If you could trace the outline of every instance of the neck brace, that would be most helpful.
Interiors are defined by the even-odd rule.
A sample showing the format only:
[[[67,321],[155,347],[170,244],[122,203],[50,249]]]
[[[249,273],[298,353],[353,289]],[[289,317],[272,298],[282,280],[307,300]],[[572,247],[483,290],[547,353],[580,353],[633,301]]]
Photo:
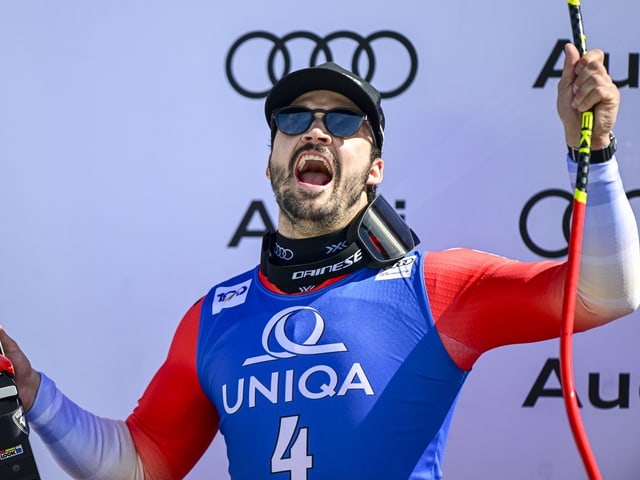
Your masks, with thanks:
[[[289,293],[309,291],[326,280],[350,273],[361,268],[383,268],[391,265],[408,253],[420,242],[418,237],[382,196],[377,196],[368,206],[363,209],[349,226],[347,232],[348,246],[339,252],[313,262],[282,264],[275,256],[277,245],[275,232],[268,232],[263,238],[260,264],[262,273],[274,284],[282,290]]]

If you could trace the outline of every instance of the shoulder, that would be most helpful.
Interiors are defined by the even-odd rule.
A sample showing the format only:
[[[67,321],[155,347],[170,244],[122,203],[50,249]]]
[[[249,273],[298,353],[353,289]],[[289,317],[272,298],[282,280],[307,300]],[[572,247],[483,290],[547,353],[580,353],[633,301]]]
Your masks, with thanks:
[[[491,253],[467,248],[454,248],[441,251],[425,252],[425,275],[446,272],[453,274],[456,272],[476,272],[509,264],[519,263],[517,261],[506,257]]]

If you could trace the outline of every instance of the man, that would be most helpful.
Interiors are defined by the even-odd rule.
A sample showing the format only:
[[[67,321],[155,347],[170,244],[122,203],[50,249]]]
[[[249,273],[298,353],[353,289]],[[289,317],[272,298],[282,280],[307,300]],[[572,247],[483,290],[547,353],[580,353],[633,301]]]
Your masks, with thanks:
[[[558,262],[523,263],[463,248],[436,253],[414,250],[415,236],[375,191],[383,178],[384,117],[378,92],[365,81],[331,63],[294,72],[276,84],[266,101],[265,111],[273,136],[267,171],[279,207],[278,232],[265,235],[260,266],[215,286],[188,311],[176,331],[168,356],[127,421],[107,420],[80,409],[59,391],[51,379],[34,370],[14,340],[0,329],[0,339],[16,370],[16,378],[30,423],[65,469],[75,478],[108,479],[181,479],[202,455],[219,429],[225,435],[232,479],[440,479],[443,452],[456,399],[468,372],[481,353],[501,345],[549,339],[559,334],[566,263]],[[635,221],[618,175],[613,132],[620,94],[605,70],[602,51],[593,50],[581,58],[574,46],[567,45],[563,74],[558,87],[557,107],[570,149],[578,147],[581,111],[595,109],[591,176],[575,324],[579,332],[634,312],[640,300],[639,245]],[[568,155],[569,172],[575,177],[576,164]]]

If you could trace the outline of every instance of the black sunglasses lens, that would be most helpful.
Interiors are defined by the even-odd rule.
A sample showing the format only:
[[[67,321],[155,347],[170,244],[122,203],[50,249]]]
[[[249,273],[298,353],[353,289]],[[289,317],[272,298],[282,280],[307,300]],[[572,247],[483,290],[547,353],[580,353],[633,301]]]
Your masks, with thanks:
[[[307,130],[313,121],[313,114],[309,109],[293,108],[289,108],[281,111],[275,114],[276,123],[279,130],[288,135],[297,135]]]
[[[335,109],[327,111],[321,110],[311,110],[304,107],[298,107],[294,106],[285,108],[274,113],[274,118],[278,129],[282,132],[288,135],[297,135],[306,131],[310,126],[314,119],[315,112],[324,112],[323,120],[326,128],[333,135],[340,137],[348,137],[354,135],[359,129],[364,119],[364,114],[355,110],[345,109]]]
[[[364,118],[364,115],[356,111],[346,110],[332,110],[325,113],[324,121],[326,128],[334,135],[340,137],[348,137],[354,135],[359,130]]]

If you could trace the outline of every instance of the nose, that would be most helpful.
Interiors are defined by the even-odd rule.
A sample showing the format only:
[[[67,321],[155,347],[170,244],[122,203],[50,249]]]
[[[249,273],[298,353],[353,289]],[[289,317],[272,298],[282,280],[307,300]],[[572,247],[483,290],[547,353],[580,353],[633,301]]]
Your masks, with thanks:
[[[305,143],[314,143],[329,144],[332,142],[332,138],[326,129],[323,118],[324,114],[316,112],[314,116],[314,120],[307,131],[303,134],[302,139]]]

